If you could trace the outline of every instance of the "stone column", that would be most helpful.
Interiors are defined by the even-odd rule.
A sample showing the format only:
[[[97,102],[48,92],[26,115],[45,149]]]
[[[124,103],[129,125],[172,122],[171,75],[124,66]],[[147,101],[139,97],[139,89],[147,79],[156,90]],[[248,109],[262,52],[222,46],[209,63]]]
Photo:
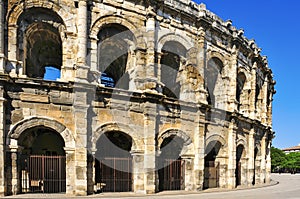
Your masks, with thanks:
[[[145,192],[146,194],[150,194],[155,193],[156,187],[156,183],[157,171],[158,173],[156,166],[156,134],[157,130],[156,121],[156,104],[153,104],[149,102],[145,102],[145,110],[147,111],[144,115],[144,141],[145,145],[144,158],[144,178]]]
[[[131,154],[133,159],[133,169],[132,173],[133,181],[133,191],[136,193],[145,193],[144,175],[144,151],[134,150],[130,152],[132,153]]]
[[[4,27],[4,1],[0,1],[0,73],[4,73],[5,71],[5,63],[4,46],[4,37],[5,39],[4,34],[5,36]],[[0,188],[0,192],[1,194],[1,190]]]
[[[184,190],[189,191],[193,191],[194,189],[194,176],[193,171],[194,157],[191,155],[182,155],[181,157],[184,162],[185,166],[184,169]]]
[[[20,189],[19,184],[18,167],[18,147],[16,146],[10,146],[11,164],[11,170],[12,168],[11,175],[11,190],[13,195],[15,195],[20,192],[19,187]]]
[[[66,155],[66,194],[72,196],[70,195],[75,195],[75,183],[76,179],[75,162],[75,149],[73,148],[66,148],[66,147],[64,148]]]
[[[91,138],[92,132],[92,120],[94,115],[90,106],[95,95],[95,89],[96,89],[93,85],[76,82],[74,86],[74,105],[73,103],[74,114],[75,122],[74,120],[75,136],[76,143],[75,156],[75,168],[76,172],[75,179],[75,185],[74,190],[76,195],[86,195],[87,193],[88,182],[87,173],[87,160],[88,156],[87,151],[88,144]]]
[[[155,27],[155,20],[154,16],[151,12],[152,7],[148,8],[147,9],[147,13],[146,26],[145,37],[147,41],[146,44],[146,52],[144,53],[139,50],[138,51],[136,55],[136,66],[134,70],[135,76],[136,77],[129,77],[134,79],[136,85],[136,89],[156,91],[157,83],[157,81],[155,77]],[[140,62],[144,60],[144,64]]]
[[[98,67],[98,48],[97,44],[98,40],[97,38],[90,38],[91,47],[90,48],[90,62],[91,74],[93,75],[95,83],[96,82],[101,83],[100,77],[101,73],[100,69]]]
[[[228,188],[232,189],[235,188],[236,184],[235,172],[236,166],[236,127],[236,123],[235,119],[232,119],[229,125],[228,132],[228,159],[227,176]]]
[[[252,186],[252,184],[254,176],[254,150],[255,142],[254,135],[255,133],[254,128],[251,128],[251,129],[248,136],[249,136],[248,139],[249,140],[248,145],[248,178],[247,183],[248,181],[248,186]]]
[[[261,143],[261,162],[260,166],[261,170],[260,179],[259,178],[260,182],[261,183],[265,183],[266,179],[266,137],[263,137]]]
[[[271,175],[270,177],[271,173],[271,150],[270,152],[271,148],[271,142],[269,139],[267,142],[266,148],[267,146],[266,162],[266,183],[269,184],[271,179]]]
[[[4,194],[5,188],[5,175],[4,171],[5,167],[5,136],[5,130],[6,116],[5,111],[6,105],[5,107],[6,100],[3,95],[4,95],[4,91],[3,87],[0,87],[0,198],[2,194],[3,196]],[[2,1],[1,5],[3,3]]]
[[[230,90],[228,94],[229,94],[229,100],[228,98],[229,107],[228,111],[235,112],[233,111],[238,110],[239,105],[236,99],[237,80],[238,62],[238,50],[237,50],[235,45],[234,44],[232,51],[231,62],[229,71],[230,81],[229,86]]]
[[[199,118],[198,122],[198,126],[196,130],[195,131],[194,138],[195,150],[194,169],[195,175],[194,173],[195,179],[195,189],[199,191],[203,189],[204,177],[205,161],[204,163],[205,153],[205,109],[200,108],[200,110],[198,112]]]
[[[6,67],[8,71],[11,76],[17,76],[16,69],[17,63],[18,65],[17,54],[17,26],[13,25],[10,25],[8,28],[8,32],[10,40],[9,44],[8,45],[8,62]]]
[[[267,125],[267,99],[268,85],[268,81],[266,76],[262,89],[262,97],[261,101],[262,99],[261,108],[261,119],[262,123]]]
[[[205,35],[206,37],[206,33],[204,28],[200,27],[198,31],[198,35],[196,39],[197,39],[196,44],[196,48],[197,54],[195,58],[196,60],[196,67],[199,73],[203,79],[203,81],[205,77],[204,75],[204,71],[206,67],[206,51],[207,49]],[[207,104],[207,92],[205,86],[206,85],[201,85],[201,87],[199,89],[198,100],[200,103]],[[193,62],[192,63],[193,65]]]
[[[78,44],[77,61],[76,80],[81,82],[85,82],[88,80],[88,76],[89,68],[87,65],[86,61],[87,51],[87,4],[86,0],[79,0],[78,5],[78,21],[77,25],[78,29]]]
[[[251,72],[251,91],[249,96],[250,100],[249,99],[250,103],[250,109],[249,111],[250,115],[249,115],[251,119],[255,119],[256,110],[255,107],[255,103],[256,87],[256,75],[257,65],[256,61],[253,65]]]

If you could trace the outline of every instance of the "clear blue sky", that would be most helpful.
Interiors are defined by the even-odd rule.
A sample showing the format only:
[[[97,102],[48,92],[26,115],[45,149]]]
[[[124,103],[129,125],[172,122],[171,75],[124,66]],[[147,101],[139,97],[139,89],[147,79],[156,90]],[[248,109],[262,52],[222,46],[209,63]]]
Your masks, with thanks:
[[[274,97],[273,106],[273,129],[276,133],[276,137],[273,141],[273,146],[280,148],[284,148],[300,144],[300,129],[297,128],[300,123],[300,116],[299,118],[300,108],[299,104],[300,98],[300,25],[300,1],[296,0],[253,0],[249,1],[241,0],[195,0],[196,3],[202,3],[206,4],[207,9],[216,14],[224,20],[230,19],[233,21],[233,25],[239,29],[243,28],[245,32],[245,36],[250,39],[254,38],[258,46],[262,48],[262,54],[268,56],[269,66],[273,71],[275,79],[277,83],[275,87],[277,91]]]

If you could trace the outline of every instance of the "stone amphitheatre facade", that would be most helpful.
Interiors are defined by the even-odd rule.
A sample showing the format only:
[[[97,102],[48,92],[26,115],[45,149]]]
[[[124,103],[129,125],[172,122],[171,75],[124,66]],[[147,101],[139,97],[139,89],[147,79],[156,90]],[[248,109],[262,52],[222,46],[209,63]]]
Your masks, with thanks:
[[[101,191],[108,192],[131,192],[148,194],[168,190],[196,191],[216,187],[233,189],[239,186],[251,186],[270,182],[270,146],[274,133],[272,129],[272,103],[275,82],[265,56],[261,55],[255,42],[246,38],[241,30],[235,28],[230,20],[224,21],[206,9],[204,4],[199,5],[189,0],[10,0],[0,2],[0,38],[0,138],[0,194],[7,195],[34,192],[54,193],[61,192],[71,195],[86,195]]]

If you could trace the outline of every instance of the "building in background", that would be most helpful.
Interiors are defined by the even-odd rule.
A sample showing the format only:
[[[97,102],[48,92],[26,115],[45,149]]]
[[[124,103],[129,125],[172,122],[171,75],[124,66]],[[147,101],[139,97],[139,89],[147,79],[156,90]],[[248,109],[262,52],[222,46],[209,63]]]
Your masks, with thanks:
[[[0,194],[7,195],[34,192],[52,193],[63,192],[70,195],[88,195],[98,191],[111,192],[131,192],[149,194],[166,190],[200,190],[217,187],[232,188],[239,186],[250,186],[270,182],[271,163],[270,158],[270,147],[273,136],[272,125],[272,104],[275,83],[266,58],[260,54],[260,47],[243,35],[243,30],[236,29],[230,21],[224,21],[201,5],[196,4],[190,0],[156,1],[114,0],[93,1],[79,0],[7,0],[0,2],[0,135]]]
[[[300,143],[298,146],[290,147],[283,149],[281,150],[283,151],[287,154],[293,152],[300,152]]]

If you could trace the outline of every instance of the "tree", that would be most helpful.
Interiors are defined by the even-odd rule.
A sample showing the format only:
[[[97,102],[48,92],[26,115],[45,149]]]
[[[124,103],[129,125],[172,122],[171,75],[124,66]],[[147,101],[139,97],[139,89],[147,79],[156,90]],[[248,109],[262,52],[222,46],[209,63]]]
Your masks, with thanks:
[[[285,164],[287,160],[286,155],[283,151],[277,148],[273,147],[271,147],[271,166],[272,172],[278,171],[278,169],[281,169],[285,167]]]
[[[300,153],[298,152],[293,152],[286,155],[286,160],[284,166],[285,168],[290,170],[293,174],[294,173],[298,170],[300,169]]]

